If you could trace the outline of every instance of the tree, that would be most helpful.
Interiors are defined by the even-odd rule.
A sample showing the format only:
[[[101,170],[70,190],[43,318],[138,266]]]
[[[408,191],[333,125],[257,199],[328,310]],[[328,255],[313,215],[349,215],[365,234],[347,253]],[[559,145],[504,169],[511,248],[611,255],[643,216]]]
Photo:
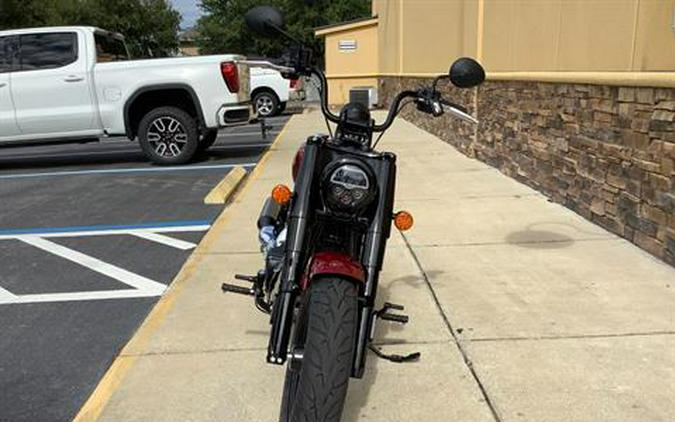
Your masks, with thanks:
[[[178,49],[178,32],[181,15],[165,0],[0,0],[0,29],[43,26],[76,25],[90,25],[121,33],[125,36],[133,57],[159,56],[167,56]]]
[[[172,8],[166,0],[84,0],[89,6],[90,15],[80,17],[80,22],[90,22],[95,25],[124,35],[133,56],[137,57],[158,56],[166,56],[176,51],[178,47],[178,33],[180,21],[180,14]]]
[[[269,40],[254,36],[245,27],[243,16],[250,8],[263,4],[269,4],[280,8],[284,14],[287,31],[314,49],[317,58],[323,60],[323,41],[314,37],[314,28],[369,16],[371,12],[371,4],[369,0],[211,0],[202,0],[201,6],[205,14],[198,22],[197,29],[200,34],[196,40],[201,51],[206,54],[227,53],[237,53],[273,57],[279,56],[283,52],[285,43],[280,40]]]

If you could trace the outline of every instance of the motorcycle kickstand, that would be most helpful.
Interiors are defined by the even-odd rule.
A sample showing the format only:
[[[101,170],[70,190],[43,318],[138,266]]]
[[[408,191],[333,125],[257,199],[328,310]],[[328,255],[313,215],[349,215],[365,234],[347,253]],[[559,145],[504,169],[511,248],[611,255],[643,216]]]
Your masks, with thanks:
[[[393,314],[388,311],[393,310],[404,311],[404,306],[385,302],[382,308],[374,313],[376,318],[377,319],[404,324],[409,323],[409,318],[407,315],[399,314]],[[368,348],[378,357],[395,363],[402,363],[415,361],[419,360],[421,353],[417,352],[411,353],[407,355],[389,354],[385,353],[371,343],[368,344]]]

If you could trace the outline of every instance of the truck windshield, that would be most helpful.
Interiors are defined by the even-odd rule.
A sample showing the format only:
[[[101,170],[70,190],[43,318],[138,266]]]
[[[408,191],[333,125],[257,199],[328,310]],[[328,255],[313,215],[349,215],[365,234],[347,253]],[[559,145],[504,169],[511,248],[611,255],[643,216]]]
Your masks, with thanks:
[[[130,59],[126,46],[123,40],[110,34],[100,33],[96,32],[94,36],[95,40],[97,55],[97,63],[105,62],[124,61]]]

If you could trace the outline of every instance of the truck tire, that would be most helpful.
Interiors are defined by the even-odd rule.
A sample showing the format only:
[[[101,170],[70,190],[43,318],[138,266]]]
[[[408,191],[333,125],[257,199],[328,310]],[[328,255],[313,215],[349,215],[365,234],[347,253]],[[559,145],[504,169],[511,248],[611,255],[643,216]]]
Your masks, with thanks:
[[[306,318],[303,358],[293,367],[289,366],[286,376],[280,416],[281,422],[339,422],[342,414],[352,367],[357,331],[358,296],[356,287],[353,282],[339,277],[330,277],[314,281],[310,287],[309,296],[304,313],[300,318]]]
[[[203,133],[200,141],[197,148],[197,152],[201,152],[205,151],[214,144],[217,138],[218,134],[218,129],[208,129]]]
[[[160,107],[150,111],[141,119],[138,130],[138,136],[141,148],[146,156],[154,163],[166,165],[184,164],[192,158],[197,150],[200,136],[196,119],[183,110],[175,107]]]
[[[261,117],[271,117],[276,115],[279,111],[279,100],[275,93],[265,90],[256,93],[253,97],[253,104],[257,113]]]

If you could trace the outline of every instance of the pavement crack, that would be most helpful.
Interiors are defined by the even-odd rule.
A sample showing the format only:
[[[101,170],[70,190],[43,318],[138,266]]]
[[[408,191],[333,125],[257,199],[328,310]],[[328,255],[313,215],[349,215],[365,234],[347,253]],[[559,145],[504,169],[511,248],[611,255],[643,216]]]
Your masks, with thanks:
[[[456,247],[494,246],[507,245],[528,245],[545,244],[570,243],[570,239],[552,239],[548,240],[526,241],[510,242],[506,241],[502,242],[473,242],[459,243],[437,244],[416,244],[415,247],[422,248]],[[621,238],[617,238],[613,235],[599,235],[595,237],[572,239],[575,242],[613,241],[621,241]]]
[[[506,337],[493,337],[470,339],[464,339],[471,342],[494,342],[517,341],[530,341],[553,340],[580,339],[592,339],[615,338],[654,336],[675,335],[675,331],[653,331],[649,332],[636,332],[618,333],[596,334],[563,335],[539,336]]]
[[[474,365],[469,356],[455,332],[449,319],[442,307],[435,291],[426,272],[422,266],[420,261],[411,246],[406,236],[402,232],[401,235],[415,263],[422,275],[426,285],[430,292],[434,301],[438,311],[444,322],[457,348],[461,355],[466,366],[477,384],[482,396],[486,403],[492,415],[496,422],[503,422],[492,399],[489,395],[486,388],[475,369]]]

